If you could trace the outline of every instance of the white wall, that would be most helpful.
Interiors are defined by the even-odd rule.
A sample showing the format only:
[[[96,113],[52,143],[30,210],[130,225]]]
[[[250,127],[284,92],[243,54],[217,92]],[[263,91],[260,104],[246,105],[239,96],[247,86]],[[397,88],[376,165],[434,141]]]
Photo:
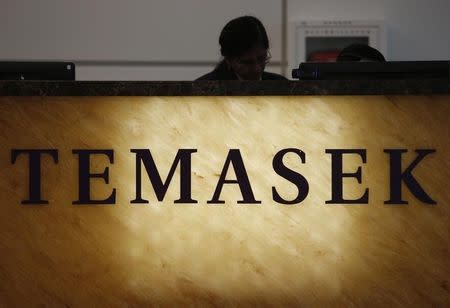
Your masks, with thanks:
[[[395,61],[404,60],[450,60],[450,0],[444,0],[288,0],[289,13],[288,18],[290,23],[302,20],[365,20],[384,20],[387,34],[387,59]]]
[[[142,79],[146,80],[183,79],[191,80],[210,70],[219,59],[218,37],[223,25],[232,18],[246,14],[258,16],[266,26],[273,43],[272,53],[274,61],[280,61],[281,13],[281,0],[126,0],[0,0],[0,60],[71,60],[77,62],[77,79]],[[172,61],[185,62],[180,66],[158,64],[159,61],[168,62]],[[97,65],[99,61],[110,61],[111,65]],[[207,62],[198,66],[198,61]]]

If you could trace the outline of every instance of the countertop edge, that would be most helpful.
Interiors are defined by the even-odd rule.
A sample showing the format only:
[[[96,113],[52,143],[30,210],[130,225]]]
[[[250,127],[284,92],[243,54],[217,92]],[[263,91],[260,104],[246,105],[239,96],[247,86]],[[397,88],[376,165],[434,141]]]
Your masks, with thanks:
[[[324,95],[445,95],[450,94],[450,79],[411,79],[409,80],[323,80],[317,81],[313,80],[303,81],[0,81],[0,96],[304,96],[313,95],[317,96]]]

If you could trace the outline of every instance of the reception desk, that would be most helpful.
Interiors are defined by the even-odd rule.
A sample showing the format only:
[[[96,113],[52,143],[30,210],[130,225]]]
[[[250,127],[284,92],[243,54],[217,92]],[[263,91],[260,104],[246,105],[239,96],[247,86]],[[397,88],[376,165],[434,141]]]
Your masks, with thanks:
[[[203,306],[398,306],[444,307],[450,305],[450,84],[448,80],[385,80],[381,81],[162,82],[0,82],[0,306],[98,307]]]

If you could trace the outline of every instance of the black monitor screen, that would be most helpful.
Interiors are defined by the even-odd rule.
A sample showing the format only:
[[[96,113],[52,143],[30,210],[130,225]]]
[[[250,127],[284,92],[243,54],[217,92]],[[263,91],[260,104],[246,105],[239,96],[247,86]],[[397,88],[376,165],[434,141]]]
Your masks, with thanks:
[[[0,80],[75,80],[75,64],[70,62],[16,62],[0,62]]]

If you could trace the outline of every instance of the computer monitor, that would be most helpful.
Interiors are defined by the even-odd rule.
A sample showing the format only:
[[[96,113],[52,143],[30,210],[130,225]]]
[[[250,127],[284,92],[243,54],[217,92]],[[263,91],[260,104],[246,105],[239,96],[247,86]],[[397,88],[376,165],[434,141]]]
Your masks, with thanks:
[[[309,80],[349,80],[372,79],[450,79],[450,61],[393,61],[391,62],[348,62],[326,63],[314,63],[312,62],[300,63],[299,68],[292,71],[292,76],[294,79]]]
[[[75,80],[75,64],[71,62],[36,62],[0,61],[0,80]]]

